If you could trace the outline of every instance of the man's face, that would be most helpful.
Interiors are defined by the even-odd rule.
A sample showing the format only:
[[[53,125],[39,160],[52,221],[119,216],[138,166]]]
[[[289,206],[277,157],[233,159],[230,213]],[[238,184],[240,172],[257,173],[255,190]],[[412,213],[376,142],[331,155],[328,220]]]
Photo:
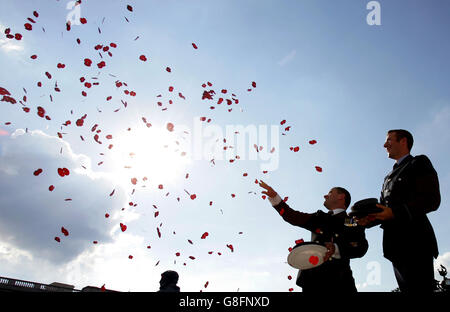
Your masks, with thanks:
[[[324,206],[330,210],[337,207],[337,205],[343,195],[344,194],[339,194],[336,189],[332,188],[329,192],[328,194],[324,195],[325,200],[323,204]]]
[[[396,160],[403,156],[405,152],[405,144],[406,138],[404,138],[399,141],[397,141],[397,137],[395,132],[391,132],[393,133],[388,133],[385,141],[384,146],[388,154],[388,157]]]

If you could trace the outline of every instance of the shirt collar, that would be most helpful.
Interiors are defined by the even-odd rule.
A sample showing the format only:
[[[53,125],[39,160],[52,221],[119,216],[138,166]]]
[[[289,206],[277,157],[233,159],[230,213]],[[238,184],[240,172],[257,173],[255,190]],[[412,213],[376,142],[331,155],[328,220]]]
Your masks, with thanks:
[[[404,159],[410,155],[409,153],[405,155],[396,161],[397,164],[400,164]]]
[[[332,210],[334,216],[335,215],[337,214],[345,211],[346,210],[342,208],[339,208]]]

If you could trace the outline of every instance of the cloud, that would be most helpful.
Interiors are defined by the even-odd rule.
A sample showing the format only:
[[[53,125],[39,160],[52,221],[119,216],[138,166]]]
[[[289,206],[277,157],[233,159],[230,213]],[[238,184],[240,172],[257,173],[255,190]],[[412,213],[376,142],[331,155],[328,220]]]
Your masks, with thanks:
[[[104,283],[106,288],[119,291],[155,291],[159,289],[160,274],[167,268],[161,266],[155,267],[156,260],[152,258],[152,249],[142,248],[144,242],[142,237],[125,233],[115,236],[111,242],[98,244],[93,248],[87,248],[75,258],[67,263],[54,264],[44,258],[33,258],[30,253],[0,242],[0,266],[2,270],[1,275],[7,277],[46,284],[57,282],[73,285],[78,291],[87,286],[101,287]],[[133,258],[129,259],[130,254]]]
[[[0,49],[6,52],[23,51],[24,49],[24,45],[23,41],[18,41],[14,39],[0,39]],[[0,25],[0,33],[4,33],[4,30],[7,28],[1,24]]]
[[[438,158],[448,159],[445,157],[448,146],[450,143],[450,105],[442,105],[440,109],[434,112],[427,121],[422,124],[416,129],[415,141],[413,149],[416,149],[418,153],[426,153],[433,152]]]
[[[435,275],[436,277],[440,277],[438,270],[440,270],[442,265],[448,270],[450,270],[450,252],[446,252],[443,254],[438,256],[438,258],[434,261]]]
[[[279,61],[278,60],[278,65],[283,66],[287,64],[288,63],[293,60],[296,54],[296,50],[292,50],[290,53],[285,56]]]
[[[10,136],[0,136],[0,201],[1,205],[0,216],[0,250],[10,250],[19,255],[38,261],[42,260],[55,264],[67,263],[93,247],[94,239],[100,243],[111,243],[114,239],[114,234],[118,229],[118,224],[133,212],[122,212],[121,209],[128,200],[124,190],[116,186],[104,175],[91,171],[90,160],[87,156],[75,154],[68,143],[58,138],[47,135],[41,131],[26,132],[22,130],[18,130]],[[70,176],[60,177],[56,169],[66,167],[70,170]],[[70,232],[67,238],[61,231],[62,226]],[[43,170],[39,177],[32,174],[39,168]],[[60,244],[54,240],[55,235],[61,238]],[[54,185],[55,189],[50,193],[49,185]],[[1,254],[3,260],[14,261]],[[105,219],[105,213],[109,213],[111,217]],[[115,189],[114,197],[108,196]]]
[[[23,51],[24,49],[24,48],[23,44],[19,43],[19,44],[16,43],[11,40],[5,39],[0,39],[0,49],[1,49],[6,52]]]

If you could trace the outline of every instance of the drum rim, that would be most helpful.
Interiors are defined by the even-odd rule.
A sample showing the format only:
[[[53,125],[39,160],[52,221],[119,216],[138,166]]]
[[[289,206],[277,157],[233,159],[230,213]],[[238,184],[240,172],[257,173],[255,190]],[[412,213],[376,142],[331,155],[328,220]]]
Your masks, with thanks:
[[[326,246],[324,244],[317,242],[304,242],[297,244],[288,255],[287,260],[288,264],[292,267],[302,270],[306,270],[318,267],[325,262],[323,262],[323,257],[321,258],[322,255],[318,255],[319,259],[320,259],[320,264],[306,268],[300,268],[292,265],[289,260],[295,253],[295,249],[298,249],[296,248],[309,245],[313,245],[324,248],[323,252],[323,256],[324,256],[327,250]]]

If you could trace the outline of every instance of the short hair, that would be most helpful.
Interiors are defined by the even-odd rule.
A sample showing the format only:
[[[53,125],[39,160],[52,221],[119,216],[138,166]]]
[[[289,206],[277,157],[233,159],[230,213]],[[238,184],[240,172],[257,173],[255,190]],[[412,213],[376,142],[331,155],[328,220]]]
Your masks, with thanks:
[[[170,270],[163,272],[161,275],[161,279],[162,283],[166,285],[169,284],[175,284],[178,282],[179,276],[177,272],[175,271]]]
[[[345,196],[345,208],[348,208],[350,205],[351,200],[351,196],[349,192],[344,188],[340,187],[334,187],[335,190],[340,194],[344,194]]]
[[[403,129],[393,129],[395,130],[390,130],[389,129],[388,134],[393,133],[395,133],[397,140],[397,142],[404,138],[406,138],[407,142],[407,146],[409,151],[411,151],[413,144],[414,141],[413,138],[412,134],[408,131]]]

